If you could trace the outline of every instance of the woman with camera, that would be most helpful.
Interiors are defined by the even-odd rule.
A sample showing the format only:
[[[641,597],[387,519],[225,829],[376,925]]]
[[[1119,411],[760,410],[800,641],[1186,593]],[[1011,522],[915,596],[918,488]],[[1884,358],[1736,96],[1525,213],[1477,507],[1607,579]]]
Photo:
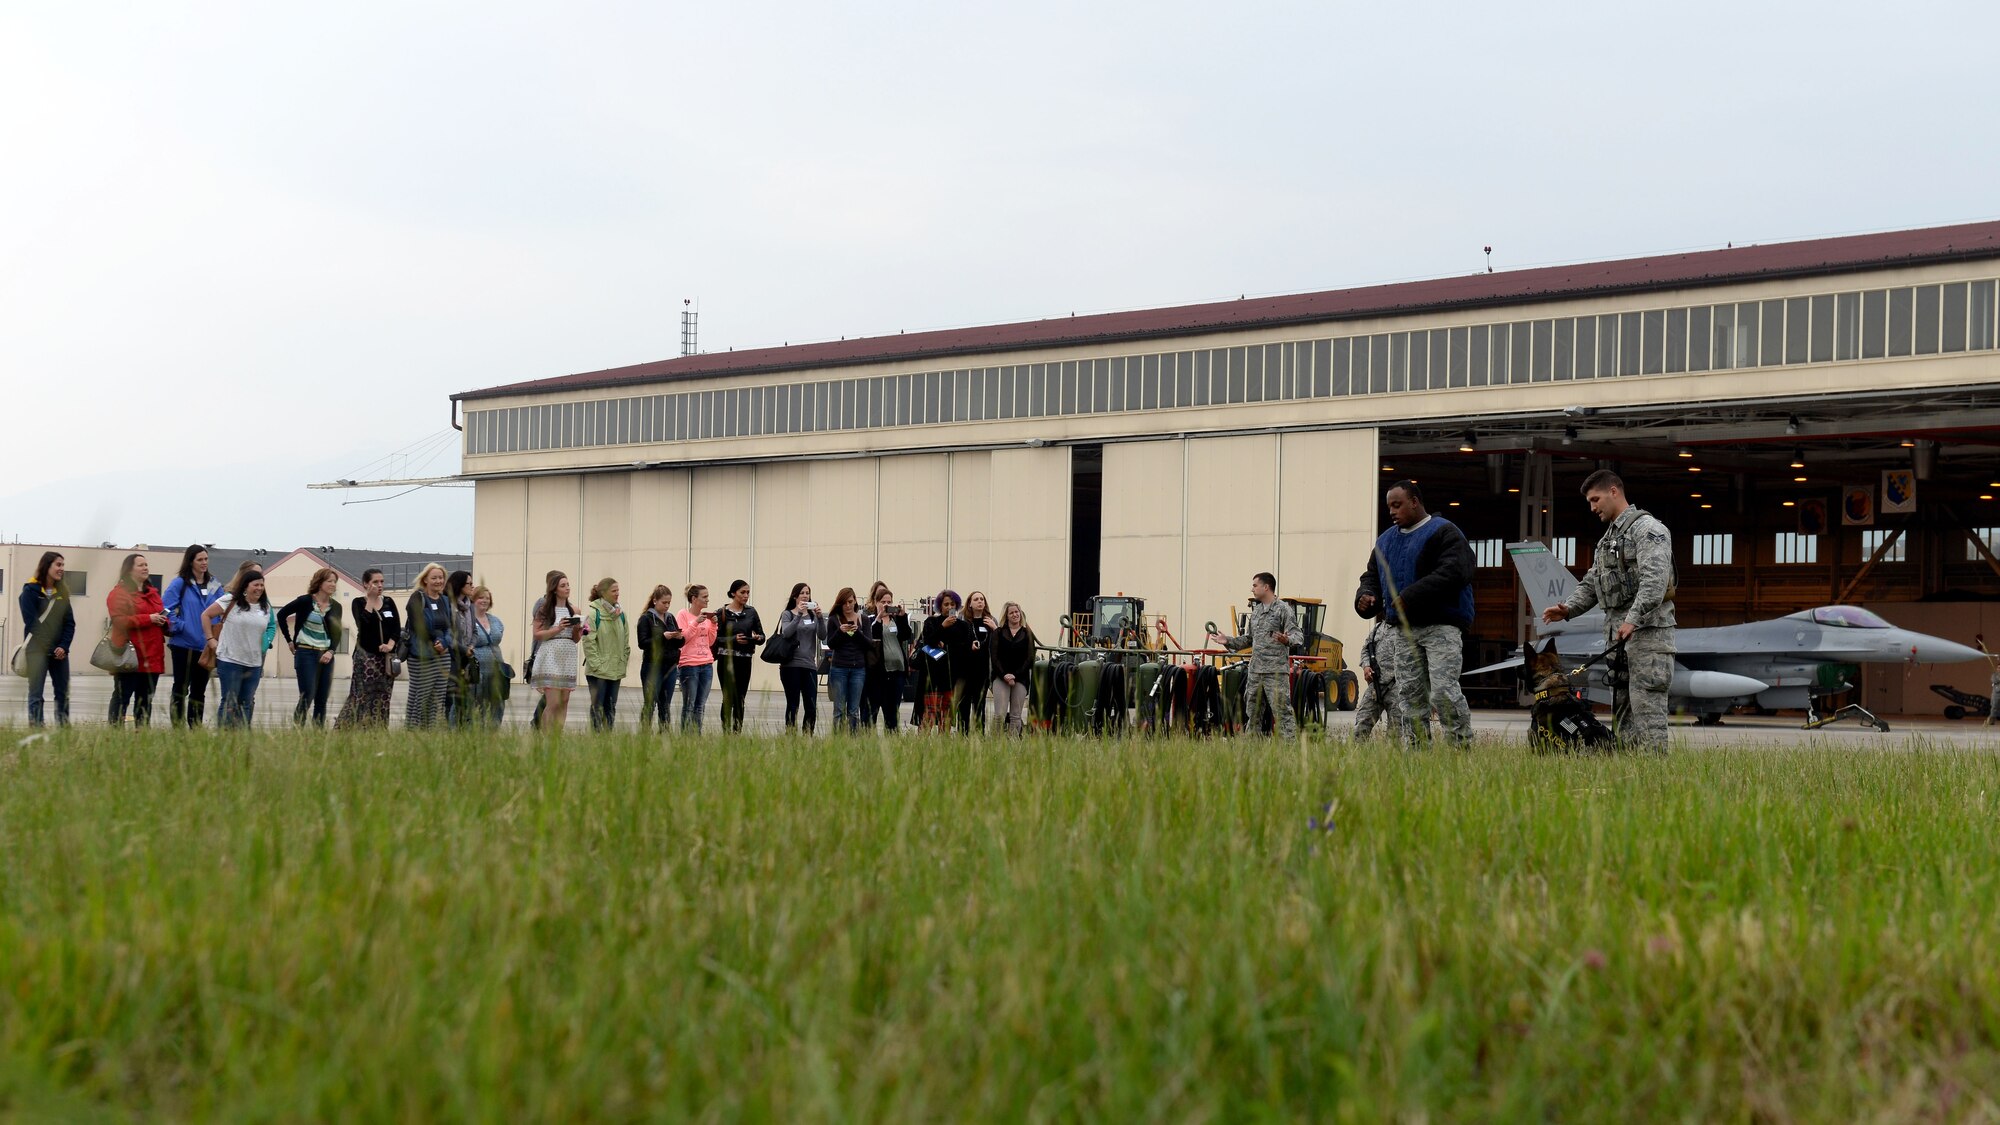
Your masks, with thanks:
[[[779,620],[777,637],[792,648],[779,670],[786,700],[785,730],[795,730],[803,710],[803,730],[809,735],[816,729],[818,684],[818,659],[824,620],[808,583],[800,582],[795,585]]]
[[[580,660],[580,641],[588,632],[588,625],[572,606],[572,591],[570,579],[560,571],[550,571],[541,606],[533,620],[533,637],[538,647],[531,679],[532,685],[543,694],[546,705],[537,724],[540,730],[561,732],[565,723],[569,698],[576,687]]]

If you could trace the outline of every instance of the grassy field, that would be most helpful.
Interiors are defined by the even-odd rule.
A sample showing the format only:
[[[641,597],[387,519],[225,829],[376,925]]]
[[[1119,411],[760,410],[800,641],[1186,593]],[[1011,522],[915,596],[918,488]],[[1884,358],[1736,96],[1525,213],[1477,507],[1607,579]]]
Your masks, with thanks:
[[[1542,760],[1509,745],[1409,756],[1379,747],[1039,742],[568,739],[551,749],[518,739],[121,736],[99,730],[0,751],[0,1113],[58,1119],[894,1120],[1962,1120],[2000,1117],[2000,883],[1995,841],[2000,758],[1967,752],[1700,752],[1663,759]]]

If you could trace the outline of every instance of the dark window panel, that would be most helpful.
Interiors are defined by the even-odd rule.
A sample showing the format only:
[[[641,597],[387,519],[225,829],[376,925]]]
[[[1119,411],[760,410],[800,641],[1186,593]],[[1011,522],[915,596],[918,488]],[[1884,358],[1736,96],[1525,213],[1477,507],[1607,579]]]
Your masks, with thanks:
[[[1772,298],[1761,303],[1761,343],[1759,353],[1760,366],[1777,366],[1783,364],[1785,337],[1785,300]]]
[[[1942,329],[1941,352],[1959,352],[1965,350],[1967,333],[1967,283],[1960,282],[1944,285],[1942,291]]]
[[[1059,364],[1035,364],[1031,369],[1030,417],[1044,417],[1055,413],[1059,398]]]
[[[963,421],[971,419],[974,397],[971,379],[972,372],[968,369],[960,369],[953,377],[953,392],[951,400],[953,407],[952,420]]]
[[[1712,342],[1712,307],[1703,305],[1689,309],[1688,352],[1687,370],[1694,372],[1709,371]]]
[[[1388,343],[1388,385],[1387,390],[1391,393],[1406,391],[1408,387],[1407,375],[1408,371],[1409,345],[1407,332],[1390,333],[1386,338]]]
[[[1390,385],[1389,376],[1391,356],[1388,334],[1378,334],[1368,337],[1368,391],[1372,394],[1387,393]]]
[[[1163,404],[1169,397],[1177,408],[1191,405],[1197,377],[1197,364],[1200,353],[1188,351],[1178,353],[1173,360],[1171,378],[1174,389],[1170,396],[1165,388],[1170,375],[1163,366],[1162,378],[1163,386]]]
[[[1428,386],[1429,350],[1429,336],[1426,331],[1418,330],[1408,334],[1409,358],[1408,362],[1407,385],[1409,390],[1425,390]]]
[[[1679,373],[1687,371],[1687,310],[1679,308],[1666,311],[1665,348],[1666,348],[1664,370],[1670,373]]]
[[[1888,296],[1888,356],[1907,356],[1911,354],[1915,299],[1913,290],[1907,287],[1890,290]]]
[[[1470,327],[1468,335],[1467,366],[1467,385],[1473,387],[1488,385],[1490,337],[1490,330],[1488,325],[1476,325]]]
[[[1860,323],[1860,293],[1849,292],[1837,295],[1835,302],[1834,329],[1834,359],[1843,361],[1856,359],[1859,355]]]
[[[1192,398],[1184,400],[1184,404],[1190,404],[1196,406],[1205,406],[1210,404],[1212,383],[1214,378],[1213,371],[1216,353],[1210,350],[1202,350],[1193,353],[1192,381]]]
[[[866,424],[870,429],[883,427],[883,410],[887,381],[880,376],[868,381]]]
[[[1445,385],[1454,388],[1467,387],[1469,344],[1470,329],[1461,325],[1448,331],[1446,344]]]
[[[1553,372],[1553,322],[1549,320],[1539,320],[1532,323],[1532,345],[1530,363],[1532,381],[1539,382],[1551,381]]]
[[[1126,393],[1127,377],[1125,357],[1115,357],[1106,361],[1107,365],[1107,381],[1106,409],[1111,412],[1123,412],[1126,408]],[[1139,363],[1137,358],[1133,356],[1132,365],[1136,369]]]
[[[1101,413],[1109,409],[1110,397],[1110,365],[1108,360],[1099,359],[1090,362],[1090,380],[1089,411]]]
[[[1263,400],[1263,356],[1261,348],[1233,348],[1230,358],[1231,370],[1231,402],[1257,402]]]
[[[1332,365],[1333,341],[1329,339],[1322,339],[1313,342],[1311,364],[1311,395],[1315,398],[1323,398],[1335,393],[1332,389]]]
[[[1489,385],[1499,386],[1509,382],[1512,326],[1508,324],[1490,325],[1490,334],[1488,371]]]
[[[915,378],[913,374],[897,375],[895,414],[895,426],[906,426],[912,424],[916,416],[914,412]]]
[[[1938,353],[1940,340],[1940,286],[1927,285],[1916,288],[1915,354],[1925,355]]]
[[[1158,360],[1157,356],[1140,357],[1134,356],[1126,358],[1124,385],[1124,410],[1137,410],[1141,408],[1144,392],[1144,363],[1146,359]]]
[[[1553,321],[1553,378],[1559,382],[1572,379],[1574,370],[1575,322],[1574,318],[1561,318]]]
[[[1333,396],[1345,396],[1351,393],[1351,361],[1353,353],[1353,340],[1343,337],[1331,341],[1330,376],[1331,374],[1329,393]]]
[[[1811,314],[1809,298],[1801,297],[1786,300],[1787,314],[1784,359],[1785,364],[1802,364],[1808,361],[1810,350],[1810,322]]]
[[[1616,314],[1602,314],[1597,319],[1597,342],[1598,354],[1596,366],[1596,378],[1613,378],[1618,374],[1622,348],[1620,342],[1620,327],[1622,318]]]
[[[1509,365],[1509,383],[1527,383],[1531,381],[1533,324],[1525,322],[1513,322],[1510,333],[1511,343]]]
[[[1809,313],[1811,322],[1809,360],[1816,363],[1829,362],[1833,359],[1835,320],[1833,294],[1811,297]]]
[[[1430,331],[1429,352],[1429,376],[1427,384],[1432,390],[1449,386],[1449,364],[1451,331],[1447,329],[1435,329]]]

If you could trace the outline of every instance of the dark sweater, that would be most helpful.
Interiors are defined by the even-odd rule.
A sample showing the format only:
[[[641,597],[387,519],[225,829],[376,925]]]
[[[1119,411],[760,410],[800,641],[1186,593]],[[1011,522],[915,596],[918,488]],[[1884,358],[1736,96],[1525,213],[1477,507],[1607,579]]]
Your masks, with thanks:
[[[1461,530],[1454,524],[1433,514],[1430,518],[1439,522],[1437,529],[1429,534],[1417,556],[1414,569],[1415,579],[1399,590],[1403,622],[1413,627],[1448,624],[1464,629],[1470,624],[1466,593],[1475,571],[1475,557]],[[1372,594],[1379,609],[1387,602],[1379,560],[1372,553],[1369,565],[1360,578],[1355,608],[1360,615],[1360,597]],[[1384,536],[1400,533],[1392,526]]]
[[[843,622],[832,618],[826,620],[826,642],[830,653],[829,662],[832,667],[851,669],[865,668],[868,663],[871,649],[874,643],[867,622],[862,621],[856,616],[857,630],[850,636],[842,627]]]
[[[25,637],[35,638],[37,651],[51,651],[56,648],[68,649],[73,646],[75,623],[66,585],[59,583],[56,589],[46,594],[38,584],[32,581],[25,584],[19,598],[19,604]],[[49,614],[49,621],[43,623],[44,613]]]
[[[921,646],[942,648],[945,652],[947,666],[954,681],[980,679],[985,669],[984,652],[973,652],[973,630],[967,623],[956,617],[947,618],[941,615],[933,615],[926,619],[921,635]]]
[[[715,646],[718,653],[729,652],[739,656],[751,655],[762,641],[756,639],[765,633],[759,614],[754,606],[747,606],[739,612],[725,602],[718,614],[718,629]],[[747,640],[739,644],[734,638],[740,633],[746,635]]]
[[[1024,626],[1018,633],[1010,635],[1004,624],[992,640],[992,672],[995,679],[1011,674],[1024,683],[1030,675],[1034,658],[1034,638],[1032,632]]]
[[[641,654],[642,681],[653,667],[672,668],[677,667],[683,640],[677,616],[670,612],[663,617],[649,608],[639,616],[635,629],[637,646]]]
[[[377,613],[371,613],[367,610],[365,597],[357,597],[351,602],[350,611],[354,626],[356,650],[365,653],[378,653],[381,645],[396,641],[401,635],[400,615],[394,602],[384,597]]]

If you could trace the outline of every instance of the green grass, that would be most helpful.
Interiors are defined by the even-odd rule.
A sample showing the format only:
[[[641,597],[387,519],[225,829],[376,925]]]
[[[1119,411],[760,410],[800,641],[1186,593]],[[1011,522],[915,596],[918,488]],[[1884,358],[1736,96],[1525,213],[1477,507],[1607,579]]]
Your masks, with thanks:
[[[1469,753],[1211,743],[699,740],[570,737],[552,750],[515,738],[117,736],[100,730],[0,753],[0,1114],[55,1119],[902,1120],[1961,1120],[2000,1117],[2000,871],[1994,846],[2000,758],[1969,752],[1712,751],[1657,758],[1548,760],[1496,743]],[[1331,801],[1331,831],[1307,825]]]

